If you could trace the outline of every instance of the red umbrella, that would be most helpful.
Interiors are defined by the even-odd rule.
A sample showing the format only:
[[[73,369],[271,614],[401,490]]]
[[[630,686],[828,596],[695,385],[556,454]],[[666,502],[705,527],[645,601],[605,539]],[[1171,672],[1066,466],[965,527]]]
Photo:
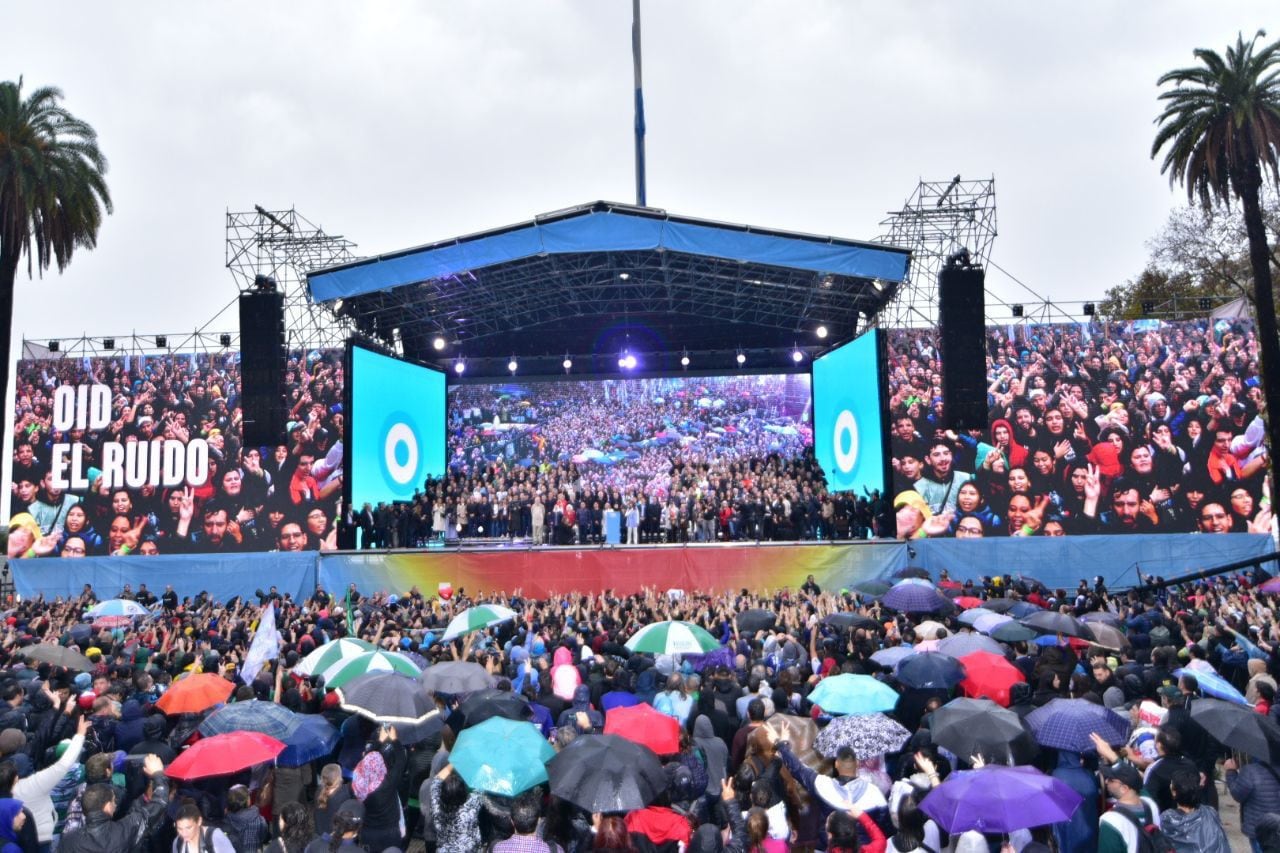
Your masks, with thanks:
[[[156,704],[165,714],[174,715],[184,713],[199,713],[220,704],[225,703],[236,687],[233,683],[218,675],[209,673],[197,673],[185,677],[173,683],[170,687],[159,699]]]
[[[977,651],[959,658],[965,669],[966,677],[958,685],[966,696],[976,698],[985,696],[1003,707],[1008,707],[1011,701],[1010,692],[1013,684],[1024,682],[1025,678],[1021,671],[1007,661],[1004,657],[989,652]]]
[[[679,724],[675,719],[657,711],[647,704],[640,704],[629,707],[619,707],[609,710],[606,715],[604,733],[616,735],[649,748],[658,756],[679,753]]]
[[[201,739],[185,751],[165,769],[166,776],[186,780],[231,774],[259,764],[272,761],[285,747],[284,742],[257,732],[231,732]]]
[[[957,606],[967,610],[972,608],[981,606],[982,600],[978,598],[970,596],[959,596],[952,600]]]

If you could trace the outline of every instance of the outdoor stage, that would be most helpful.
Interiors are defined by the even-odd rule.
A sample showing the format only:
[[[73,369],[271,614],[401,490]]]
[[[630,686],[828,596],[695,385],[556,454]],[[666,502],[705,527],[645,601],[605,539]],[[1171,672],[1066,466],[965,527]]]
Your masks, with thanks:
[[[662,589],[705,590],[798,588],[811,573],[825,590],[838,590],[863,579],[886,578],[907,565],[924,567],[935,575],[944,567],[958,581],[998,573],[1026,573],[1053,587],[1075,588],[1080,579],[1101,575],[1113,589],[1137,585],[1138,573],[1170,577],[1272,553],[1275,544],[1264,534],[1183,535],[1091,536],[1016,539],[880,541],[839,543],[707,544],[613,547],[498,547],[387,551],[172,555],[138,558],[27,559],[10,561],[15,587],[22,597],[75,595],[89,582],[100,595],[115,595],[125,584],[144,584],[157,593],[170,583],[183,597],[205,590],[218,600],[248,594],[273,584],[300,599],[309,596],[317,582],[334,591],[354,582],[361,592],[404,592],[414,585],[430,595],[442,581],[471,592],[521,589],[526,596],[545,597],[553,592],[613,590],[626,594],[648,585]]]

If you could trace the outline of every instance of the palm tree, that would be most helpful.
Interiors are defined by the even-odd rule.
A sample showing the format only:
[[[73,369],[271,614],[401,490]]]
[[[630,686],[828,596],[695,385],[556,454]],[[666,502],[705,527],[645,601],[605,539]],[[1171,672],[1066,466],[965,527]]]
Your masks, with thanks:
[[[95,130],[60,106],[62,91],[48,87],[35,89],[26,100],[22,99],[22,80],[0,82],[0,413],[7,404],[8,369],[15,284],[20,261],[26,255],[28,276],[43,272],[54,262],[61,273],[77,248],[95,248],[104,210],[109,213],[113,210],[105,179],[108,163],[98,148]]]
[[[1160,126],[1150,154],[1154,158],[1167,147],[1160,171],[1169,173],[1171,184],[1181,181],[1187,188],[1189,200],[1198,199],[1207,210],[1216,200],[1229,204],[1233,196],[1241,201],[1255,290],[1255,303],[1270,451],[1280,453],[1280,374],[1280,353],[1269,254],[1260,195],[1265,176],[1280,185],[1280,41],[1255,49],[1266,33],[1260,30],[1248,44],[1240,34],[1235,45],[1227,47],[1225,59],[1212,50],[1198,49],[1193,52],[1201,65],[1170,71],[1159,78],[1158,85],[1175,84],[1159,96],[1165,107],[1156,122]]]

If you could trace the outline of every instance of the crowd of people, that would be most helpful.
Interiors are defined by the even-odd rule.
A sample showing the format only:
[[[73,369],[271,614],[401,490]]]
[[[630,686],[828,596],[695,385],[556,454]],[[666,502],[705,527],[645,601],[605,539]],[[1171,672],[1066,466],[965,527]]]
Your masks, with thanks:
[[[342,488],[343,421],[341,352],[290,352],[285,377],[288,407],[287,442],[273,447],[243,447],[238,353],[201,353],[19,361],[13,439],[10,557],[81,557],[284,550],[331,550],[338,547],[338,503]],[[194,438],[205,439],[209,448],[209,473],[205,482],[183,482],[170,487],[110,485],[102,475],[103,444],[176,440],[186,444]],[[107,385],[112,395],[110,422],[104,429],[55,429],[53,399],[58,386]],[[53,447],[61,443],[78,447],[88,486],[60,489],[52,467]]]
[[[226,602],[125,588],[120,595],[149,606],[148,615],[95,628],[84,615],[98,597],[90,587],[75,601],[27,599],[8,611],[0,664],[0,851],[391,851],[424,845],[428,851],[926,851],[1230,851],[1220,814],[1237,801],[1242,831],[1254,851],[1280,851],[1280,702],[1280,627],[1273,595],[1245,575],[1110,594],[1100,581],[1052,591],[1028,577],[923,580],[913,569],[898,584],[823,591],[811,575],[801,589],[728,592],[561,593],[540,601],[498,591],[440,598],[349,589],[337,597],[320,587],[304,602],[271,590]],[[624,811],[591,811],[555,772],[510,791],[467,770],[460,738],[483,717],[507,717],[547,740],[551,756],[606,745],[616,712],[639,704],[668,719],[677,736],[639,758],[662,765],[658,780]],[[421,690],[434,671],[466,661],[479,680],[460,692],[435,691],[431,724],[388,724],[343,710],[346,700],[303,664],[341,638],[359,638],[425,667]],[[212,714],[253,700],[329,721],[340,732],[330,751],[296,767],[265,762],[206,777],[186,758]],[[640,628],[662,620],[685,620],[709,632],[711,643],[695,656],[631,650]],[[225,691],[200,710],[166,714],[166,697],[196,675],[225,678]],[[513,616],[447,643],[440,638],[462,610],[487,604],[511,607]],[[277,650],[256,674],[245,669],[267,606],[280,632]],[[1247,746],[1205,716],[1238,690],[1234,728],[1258,727],[1258,744]],[[1004,680],[983,683],[972,654],[988,648]],[[650,724],[621,736],[648,743],[660,727]],[[87,655],[87,667],[62,666],[59,653]],[[639,767],[617,766],[601,771],[634,781]],[[874,697],[883,713],[843,712]],[[950,666],[969,668],[963,679],[940,676]],[[866,679],[853,691],[837,691],[848,680]],[[1083,714],[1083,729],[1061,721]],[[1022,623],[1000,613],[1030,613]]]
[[[948,428],[941,393],[941,363],[934,333],[901,331],[891,334],[890,371],[894,506],[899,537],[1057,536],[1102,533],[1270,532],[1273,522],[1256,336],[1251,323],[1207,320],[1171,323],[1150,320],[1103,325],[1096,323],[994,327],[987,329],[989,427],[959,432]]]

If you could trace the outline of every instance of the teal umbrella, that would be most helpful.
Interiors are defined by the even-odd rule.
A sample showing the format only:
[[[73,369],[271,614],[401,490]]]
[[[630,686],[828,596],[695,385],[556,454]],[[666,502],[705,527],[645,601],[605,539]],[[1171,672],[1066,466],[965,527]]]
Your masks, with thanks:
[[[492,717],[477,725],[463,730],[449,756],[449,761],[471,789],[502,796],[514,796],[548,780],[545,763],[555,756],[555,752],[533,723]]]
[[[810,701],[829,714],[866,714],[891,711],[896,707],[899,696],[891,687],[870,676],[855,674],[841,674],[823,679],[809,695]]]

